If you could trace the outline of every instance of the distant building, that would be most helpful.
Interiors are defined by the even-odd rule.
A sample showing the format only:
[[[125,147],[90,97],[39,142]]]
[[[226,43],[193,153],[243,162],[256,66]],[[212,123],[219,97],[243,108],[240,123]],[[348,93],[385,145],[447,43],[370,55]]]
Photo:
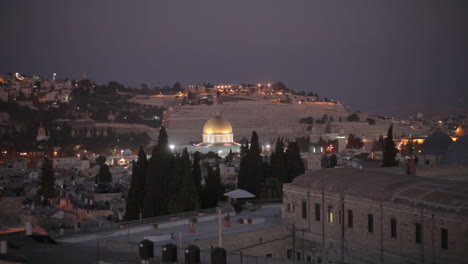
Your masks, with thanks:
[[[421,154],[418,155],[418,157],[422,158],[422,163],[426,165],[439,164],[442,160],[446,152],[449,147],[453,142],[452,138],[448,134],[441,132],[435,132],[427,138],[424,142],[421,147]]]
[[[229,121],[218,115],[216,115],[208,120],[205,124],[203,128],[203,142],[196,145],[195,150],[205,153],[212,152],[216,153],[221,156],[226,156],[230,151],[235,152],[240,152],[240,144],[233,141],[234,136],[232,127]]]
[[[468,229],[468,182],[454,182],[403,175],[392,174],[382,171],[372,171],[353,169],[328,169],[299,176],[291,183],[283,185],[283,223],[295,231],[294,240],[286,249],[288,255],[300,260],[307,260],[316,263],[353,263],[357,264],[372,263],[465,263],[468,259],[468,239],[467,235]]]

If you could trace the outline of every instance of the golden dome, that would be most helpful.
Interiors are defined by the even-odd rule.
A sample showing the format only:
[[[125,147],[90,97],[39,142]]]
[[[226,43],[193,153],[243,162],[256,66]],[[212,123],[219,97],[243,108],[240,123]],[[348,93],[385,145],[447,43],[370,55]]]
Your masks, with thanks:
[[[230,122],[218,115],[209,119],[205,124],[203,128],[203,134],[232,134],[233,132],[232,126],[231,126]]]

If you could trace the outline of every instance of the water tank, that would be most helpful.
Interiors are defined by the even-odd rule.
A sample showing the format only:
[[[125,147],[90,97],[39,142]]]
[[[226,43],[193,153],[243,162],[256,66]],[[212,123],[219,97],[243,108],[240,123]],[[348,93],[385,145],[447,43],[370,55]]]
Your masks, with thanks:
[[[177,262],[177,246],[171,243],[167,243],[169,244],[164,245],[162,249],[162,262]]]
[[[154,246],[153,242],[147,239],[145,239],[139,243],[139,255],[142,260],[147,260],[153,257],[154,257]]]
[[[211,250],[211,264],[226,264],[227,262],[227,258],[226,249],[217,247]]]
[[[193,264],[200,263],[200,248],[194,245],[191,245],[187,247],[184,252],[185,260],[185,264]]]

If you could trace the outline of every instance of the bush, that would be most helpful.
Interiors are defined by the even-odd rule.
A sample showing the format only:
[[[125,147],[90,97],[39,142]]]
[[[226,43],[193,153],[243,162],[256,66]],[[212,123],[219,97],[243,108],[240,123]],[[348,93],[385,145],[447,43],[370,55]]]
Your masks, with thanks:
[[[354,114],[349,115],[347,118],[348,121],[353,122],[358,122],[360,119],[358,114],[356,113],[352,113]]]
[[[308,117],[300,119],[299,123],[300,122],[301,123],[308,124],[312,124],[314,123],[314,119],[310,116],[308,116]]]
[[[375,120],[371,118],[367,118],[367,121],[369,125],[375,125],[376,124]]]

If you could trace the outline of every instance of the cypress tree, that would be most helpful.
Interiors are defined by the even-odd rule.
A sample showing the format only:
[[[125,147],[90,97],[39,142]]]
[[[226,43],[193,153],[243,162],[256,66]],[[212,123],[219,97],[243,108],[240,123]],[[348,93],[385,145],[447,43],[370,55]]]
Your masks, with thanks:
[[[395,146],[395,144],[393,141],[393,123],[389,128],[387,134],[387,138],[385,138],[383,152],[383,167],[387,167],[398,166],[398,162],[396,160],[396,156],[398,151]]]
[[[52,198],[56,196],[55,181],[55,176],[54,176],[52,160],[51,160],[46,157],[45,157],[42,164],[41,168],[42,174],[39,178],[39,188],[38,193],[39,195],[44,197],[44,199],[48,199]]]
[[[209,208],[216,207],[219,201],[221,200],[222,196],[222,190],[223,192],[219,171],[219,164],[216,165],[216,169],[214,172],[211,166],[207,165],[207,173],[206,184],[203,193],[203,207],[205,208]]]
[[[246,190],[258,196],[260,193],[262,185],[264,182],[264,170],[262,158],[260,155],[261,151],[258,141],[258,137],[257,133],[253,130],[252,134],[250,147],[247,151],[246,155],[241,159],[238,182],[238,187],[242,189]]]
[[[287,179],[286,156],[285,152],[284,151],[284,145],[283,140],[282,138],[278,138],[275,145],[275,149],[270,158],[270,164],[271,172],[270,177],[276,178],[280,183],[286,183]]]
[[[201,177],[200,158],[200,152],[196,151],[194,154],[194,156],[192,170],[191,176],[197,190],[198,195],[200,198],[202,194]]]
[[[184,172],[181,186],[177,196],[170,202],[169,209],[170,213],[177,213],[187,211],[191,211],[197,209],[199,205],[199,196],[197,188],[193,180],[190,165],[190,161],[187,149],[185,148],[181,158],[183,170]]]
[[[169,196],[168,187],[173,164],[173,156],[168,145],[168,136],[164,127],[161,127],[158,139],[158,143],[153,150],[151,159],[149,160],[145,183],[145,188],[144,211],[143,210],[144,217],[152,217],[168,213],[167,212],[167,207],[169,200]]]
[[[143,212],[143,206],[145,187],[145,181],[146,173],[148,162],[146,154],[141,146],[138,153],[138,158],[137,162],[133,162],[132,169],[132,178],[130,188],[127,197],[126,212],[124,218],[126,220],[134,220],[139,218],[140,212]]]
[[[100,186],[105,183],[109,183],[112,182],[112,176],[109,170],[109,166],[105,163],[102,161],[105,161],[105,156],[98,160],[100,161],[97,160],[99,164],[100,168],[95,178],[95,183],[96,183]]]
[[[297,143],[298,142],[291,142],[288,144],[288,148],[286,152],[287,162],[286,160],[288,174],[287,181],[288,182],[292,182],[293,179],[298,176],[304,173],[305,173],[304,163],[303,162],[300,155],[299,147]]]

